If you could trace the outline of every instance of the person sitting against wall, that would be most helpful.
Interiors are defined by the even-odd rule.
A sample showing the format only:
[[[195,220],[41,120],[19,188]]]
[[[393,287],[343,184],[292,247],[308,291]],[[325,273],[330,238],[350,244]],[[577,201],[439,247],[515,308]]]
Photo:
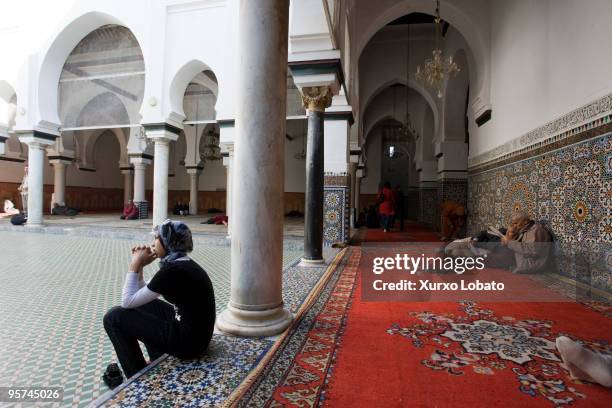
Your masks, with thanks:
[[[189,215],[189,205],[187,204],[183,204],[182,201],[178,201],[173,208],[173,215],[177,215],[184,216]]]
[[[552,238],[548,231],[540,224],[531,219],[527,213],[518,210],[512,218],[510,226],[505,236],[501,237],[501,244],[514,252],[516,266],[513,270],[513,273],[522,273],[527,274],[541,272],[548,264]]]
[[[460,203],[453,201],[445,201],[440,205],[441,209],[441,240],[443,241],[454,240],[458,238],[458,233],[465,223],[466,216],[465,207]]]
[[[4,200],[4,204],[3,213],[0,213],[0,218],[9,217],[20,213],[20,210],[16,208],[14,204],[11,200],[7,198],[7,199]]]
[[[123,215],[119,218],[121,219],[128,220],[133,220],[138,219],[139,214],[138,207],[134,204],[132,200],[128,200],[128,202],[125,206],[123,211]]]
[[[193,250],[192,234],[186,224],[178,221],[167,220],[153,229],[154,239],[151,246],[137,246],[132,249],[132,257],[124,283],[121,306],[112,307],[105,315],[103,321],[105,329],[114,347],[120,364],[127,378],[131,377],[147,365],[138,341],[144,343],[152,362],[165,353],[183,359],[197,358],[205,352],[212,337],[216,313],[214,292],[211,281],[205,270],[187,255]],[[152,263],[155,259],[159,259],[160,268],[149,282],[144,281],[143,268]],[[109,387],[118,383],[109,384],[105,376],[105,381]],[[158,299],[161,294],[165,300]]]

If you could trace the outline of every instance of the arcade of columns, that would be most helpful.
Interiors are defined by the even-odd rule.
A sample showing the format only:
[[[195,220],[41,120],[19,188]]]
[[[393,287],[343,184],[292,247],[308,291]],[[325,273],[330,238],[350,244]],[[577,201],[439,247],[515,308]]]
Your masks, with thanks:
[[[216,322],[220,330],[240,335],[263,336],[281,333],[291,322],[293,316],[283,307],[282,294],[283,196],[284,192],[284,146],[286,119],[286,94],[288,25],[289,4],[284,0],[265,0],[258,2],[242,2],[239,14],[241,63],[238,74],[239,90],[235,129],[235,144],[226,145],[228,151],[224,160],[227,171],[227,211],[229,215],[228,235],[231,239],[231,301]],[[325,109],[331,106],[332,97],[339,89],[337,67],[328,67],[322,83],[318,74],[316,82],[307,74],[302,74],[298,62],[292,69],[296,84],[301,91],[308,118],[306,170],[306,199],[304,252],[303,263],[307,265],[323,264],[324,130]],[[136,204],[145,203],[145,171],[147,165],[154,164],[153,225],[160,224],[168,215],[168,176],[170,144],[178,139],[181,129],[168,123],[143,123],[146,137],[154,142],[154,155],[140,154],[130,156],[130,166],[121,168],[124,179],[125,199],[133,198]],[[28,145],[28,226],[43,226],[43,178],[45,149],[52,147],[60,135],[34,130],[18,132],[19,140]],[[54,156],[48,157],[54,168],[54,202],[65,203],[66,166],[72,162],[70,157]],[[198,177],[202,168],[185,164],[190,177],[190,211],[196,214]],[[345,120],[343,136],[348,144],[348,120]],[[221,132],[229,124],[220,124]]]

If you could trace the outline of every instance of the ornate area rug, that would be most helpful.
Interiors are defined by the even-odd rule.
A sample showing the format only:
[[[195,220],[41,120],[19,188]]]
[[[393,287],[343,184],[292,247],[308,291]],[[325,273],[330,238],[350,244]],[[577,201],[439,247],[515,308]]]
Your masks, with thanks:
[[[243,383],[226,402],[226,406],[247,407],[311,407],[320,403],[324,398],[324,391],[328,374],[333,367],[333,363],[345,325],[347,312],[354,288],[360,254],[360,248],[351,248],[349,255],[345,256],[336,271],[323,282],[319,294],[312,298],[301,314],[297,316],[293,325]]]
[[[373,406],[444,407],[449,406],[494,407],[609,407],[612,403],[612,391],[596,385],[573,380],[564,366],[555,346],[555,338],[565,335],[598,352],[612,354],[612,321],[604,310],[573,302],[519,302],[477,303],[473,301],[445,302],[361,302],[361,281],[358,275],[352,303],[346,317],[346,322],[339,348],[327,369],[323,396],[313,404],[336,407],[369,407]]]

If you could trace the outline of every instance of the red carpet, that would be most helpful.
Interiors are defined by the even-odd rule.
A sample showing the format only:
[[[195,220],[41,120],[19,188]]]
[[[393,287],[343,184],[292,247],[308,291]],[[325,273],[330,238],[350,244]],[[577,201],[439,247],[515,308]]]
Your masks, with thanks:
[[[557,336],[566,335],[597,351],[611,353],[612,324],[603,307],[600,313],[581,304],[566,302],[476,302],[472,300],[412,302],[367,302],[362,300],[362,273],[372,274],[370,252],[380,256],[390,256],[395,251],[416,247],[390,242],[350,248],[341,261],[336,260],[290,328],[226,403],[230,406],[301,407],[327,406],[332,407],[607,407],[612,405],[612,391],[599,386],[572,380],[562,364],[554,343]],[[530,291],[544,298],[551,298],[548,288],[528,288],[539,284],[523,276],[505,277],[520,290]],[[492,276],[504,277],[504,271],[485,271]],[[422,230],[420,238],[436,238],[432,233]]]
[[[370,242],[440,242],[438,234],[434,233],[429,229],[419,224],[411,222],[407,222],[405,225],[404,230],[400,232],[398,228],[394,228],[389,232],[385,232],[380,228],[368,228],[365,237],[365,241]]]
[[[501,302],[497,303],[455,302],[365,302],[361,300],[362,289],[361,274],[366,267],[371,274],[371,262],[364,255],[359,265],[356,287],[343,334],[337,341],[336,357],[330,367],[323,402],[324,406],[335,407],[536,407],[573,406],[578,407],[612,407],[612,391],[599,386],[572,380],[562,364],[554,344],[556,336],[563,335],[582,341],[591,349],[612,353],[612,321],[607,317],[580,304],[567,302]],[[366,238],[377,238],[378,233],[368,231]],[[358,257],[361,249],[355,248],[351,256]]]

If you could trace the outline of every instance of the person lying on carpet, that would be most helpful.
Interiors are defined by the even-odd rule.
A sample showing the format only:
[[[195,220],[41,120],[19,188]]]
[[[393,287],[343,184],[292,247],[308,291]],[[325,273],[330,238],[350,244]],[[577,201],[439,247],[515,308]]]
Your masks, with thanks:
[[[224,225],[228,226],[228,216],[224,215],[219,215],[212,217],[205,221],[202,221],[201,224],[205,224]]]
[[[590,382],[597,383],[605,387],[612,387],[612,356],[598,353],[589,350],[565,336],[561,336],[556,339],[556,346],[560,353],[564,363],[573,378]]]
[[[137,246],[132,249],[132,258],[124,283],[121,306],[111,308],[103,318],[104,327],[114,347],[120,364],[128,379],[147,365],[138,343],[139,340],[144,343],[152,362],[165,353],[184,359],[194,358],[203,354],[212,338],[216,313],[214,293],[211,281],[205,270],[186,254],[193,250],[192,234],[186,224],[177,221],[167,220],[153,229],[154,239],[152,246]],[[160,260],[160,268],[149,282],[145,282],[143,276],[143,267],[153,262],[156,258]],[[166,301],[158,299],[161,294]]]
[[[510,227],[505,235],[501,239],[501,244],[514,252],[516,266],[513,270],[513,273],[521,273],[525,274],[541,272],[548,264],[548,260],[550,253],[550,245],[545,243],[551,242],[552,238],[546,229],[540,224],[531,219],[527,213],[523,212],[517,212],[512,218]]]
[[[50,213],[53,215],[74,216],[78,215],[80,211],[79,209],[69,207],[65,205],[61,205],[57,203],[54,203]]]

